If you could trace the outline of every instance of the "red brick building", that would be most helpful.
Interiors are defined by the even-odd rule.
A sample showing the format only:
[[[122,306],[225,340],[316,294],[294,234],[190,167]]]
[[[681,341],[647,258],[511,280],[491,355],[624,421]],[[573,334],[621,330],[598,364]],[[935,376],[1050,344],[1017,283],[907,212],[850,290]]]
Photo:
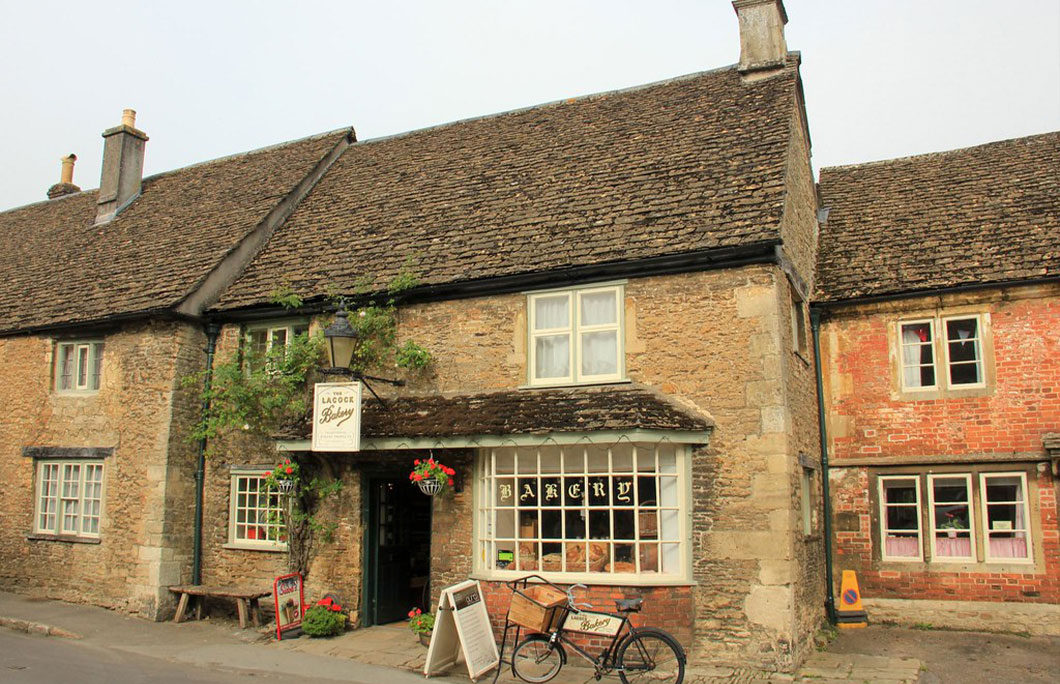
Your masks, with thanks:
[[[1060,135],[1054,133],[932,155],[822,170],[820,185],[821,204],[826,213],[818,260],[817,310],[821,313],[820,338],[834,522],[834,568],[856,570],[872,617],[966,627],[983,625],[1019,631],[1060,632],[1060,537],[1057,513],[1057,435],[1060,429]]]

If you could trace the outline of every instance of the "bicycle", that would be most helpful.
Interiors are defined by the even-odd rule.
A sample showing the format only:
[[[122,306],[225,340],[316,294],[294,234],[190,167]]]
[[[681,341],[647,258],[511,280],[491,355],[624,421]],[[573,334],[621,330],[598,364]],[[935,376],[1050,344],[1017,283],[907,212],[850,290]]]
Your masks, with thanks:
[[[520,593],[519,584],[526,588],[528,579],[536,579],[566,594],[565,615],[557,616],[548,632],[532,634],[517,644],[512,652],[511,669],[516,677],[532,684],[547,682],[557,676],[567,661],[566,646],[593,665],[595,680],[616,671],[623,684],[638,684],[649,681],[682,684],[687,657],[679,642],[665,630],[649,627],[636,627],[630,620],[630,615],[639,611],[644,603],[642,598],[616,600],[616,613],[593,610],[590,604],[576,602],[573,591],[578,588],[586,589],[585,585],[577,584],[564,590],[535,574],[509,583],[514,593]],[[569,638],[568,633],[586,635],[609,636],[610,640],[600,656],[594,656]]]

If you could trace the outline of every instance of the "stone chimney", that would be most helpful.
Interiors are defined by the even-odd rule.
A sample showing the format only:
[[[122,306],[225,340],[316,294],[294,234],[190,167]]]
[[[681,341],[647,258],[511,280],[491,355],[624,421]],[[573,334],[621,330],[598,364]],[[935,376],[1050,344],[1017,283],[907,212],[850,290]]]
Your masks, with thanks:
[[[123,113],[121,125],[107,130],[102,134],[105,141],[97,211],[96,225],[109,222],[140,194],[142,178],[145,144],[148,139],[146,134],[135,128],[135,111],[127,108]]]
[[[787,49],[784,33],[784,26],[787,22],[787,17],[782,0],[731,0],[738,17],[741,49],[739,68],[740,73],[774,70],[785,65]]]
[[[48,199],[55,199],[70,194],[80,192],[81,188],[72,183],[73,179],[74,164],[77,159],[76,155],[72,153],[65,157],[61,158],[61,177],[60,182],[50,187],[47,192]]]

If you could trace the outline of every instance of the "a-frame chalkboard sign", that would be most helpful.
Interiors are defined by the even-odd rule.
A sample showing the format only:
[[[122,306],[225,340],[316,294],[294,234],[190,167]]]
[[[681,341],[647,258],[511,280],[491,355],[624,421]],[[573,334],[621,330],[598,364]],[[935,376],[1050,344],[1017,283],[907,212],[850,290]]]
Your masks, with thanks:
[[[429,677],[440,673],[452,667],[462,652],[470,677],[474,681],[500,664],[500,657],[479,583],[474,580],[468,580],[442,590],[439,600],[439,606],[424,669],[425,676]]]

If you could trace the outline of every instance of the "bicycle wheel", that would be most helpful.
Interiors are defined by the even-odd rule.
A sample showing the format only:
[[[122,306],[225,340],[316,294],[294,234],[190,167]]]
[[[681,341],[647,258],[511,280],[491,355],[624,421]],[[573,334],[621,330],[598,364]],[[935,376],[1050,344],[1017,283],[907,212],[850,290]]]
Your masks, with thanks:
[[[536,684],[549,681],[558,674],[566,659],[562,647],[558,644],[551,645],[549,635],[536,634],[528,637],[515,647],[512,653],[512,660],[511,664],[513,673],[522,680]]]
[[[662,630],[651,628],[639,629],[627,637],[620,647],[617,656],[618,674],[624,684],[644,684],[648,682],[664,682],[668,684],[682,684],[685,666],[685,655],[683,649],[673,636]]]

